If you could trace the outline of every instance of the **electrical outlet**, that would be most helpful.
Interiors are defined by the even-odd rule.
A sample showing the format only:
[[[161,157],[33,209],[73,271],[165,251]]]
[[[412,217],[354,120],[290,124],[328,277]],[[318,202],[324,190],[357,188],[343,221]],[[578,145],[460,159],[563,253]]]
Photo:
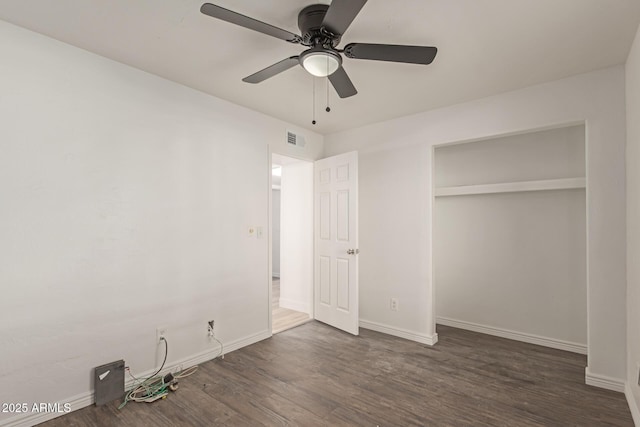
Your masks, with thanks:
[[[172,373],[175,374],[176,374],[182,371],[183,369],[183,365],[181,364],[174,366],[173,370],[172,368]]]
[[[253,237],[255,235],[256,231],[255,227],[251,226],[249,226],[247,230],[248,237]]]
[[[213,320],[207,321],[208,325],[207,327],[208,335],[210,338],[214,338],[215,336],[214,331],[215,321]]]
[[[393,311],[398,311],[399,307],[398,299],[396,298],[391,298],[390,301],[390,309]]]
[[[162,340],[166,338],[167,328],[165,327],[158,327],[156,330],[156,340],[157,344],[160,344]]]

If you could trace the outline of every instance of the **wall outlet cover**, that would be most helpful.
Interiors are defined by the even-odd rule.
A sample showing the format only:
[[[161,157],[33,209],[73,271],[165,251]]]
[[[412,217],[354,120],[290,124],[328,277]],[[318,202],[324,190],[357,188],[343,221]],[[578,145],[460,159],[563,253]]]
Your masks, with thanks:
[[[157,344],[160,344],[162,338],[166,338],[166,336],[168,328],[166,327],[158,327],[156,330],[156,340]]]

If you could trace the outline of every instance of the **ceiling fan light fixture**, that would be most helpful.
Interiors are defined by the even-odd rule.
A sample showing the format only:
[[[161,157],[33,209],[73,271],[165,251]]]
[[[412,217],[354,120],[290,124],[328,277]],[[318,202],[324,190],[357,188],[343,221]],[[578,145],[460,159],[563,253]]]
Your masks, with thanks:
[[[428,65],[433,61],[438,51],[436,47],[424,46],[360,43],[349,43],[341,49],[337,49],[345,32],[368,0],[331,0],[330,4],[313,4],[302,9],[298,15],[298,25],[300,35],[210,3],[203,4],[200,9],[203,14],[254,31],[295,44],[310,47],[299,55],[290,56],[242,79],[244,82],[255,84],[275,76],[297,65],[302,67],[313,76],[322,77],[330,76],[329,82],[334,88],[340,98],[348,98],[358,93],[342,64],[342,52],[348,58],[411,64]]]
[[[314,76],[319,77],[325,77],[334,73],[340,66],[341,61],[338,55],[328,51],[307,51],[308,53],[301,55],[301,63],[304,69]]]

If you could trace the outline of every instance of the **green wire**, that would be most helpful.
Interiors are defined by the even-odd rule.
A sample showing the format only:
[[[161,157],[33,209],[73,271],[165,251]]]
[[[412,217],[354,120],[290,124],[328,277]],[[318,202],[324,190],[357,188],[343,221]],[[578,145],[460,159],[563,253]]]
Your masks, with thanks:
[[[132,388],[128,391],[122,404],[117,408],[120,409],[124,408],[130,399],[129,397],[131,392],[143,386],[147,389],[146,398],[157,396],[167,390],[166,389],[167,385],[163,383],[164,376],[156,377],[157,374],[162,370],[165,365],[167,359],[168,353],[168,342],[163,338],[165,346],[165,354],[163,362],[161,366],[152,376],[145,379],[140,383],[134,384]],[[148,389],[153,385],[160,380],[161,387],[150,394]],[[145,385],[146,381],[151,381],[149,385]],[[135,379],[130,372],[128,373]]]

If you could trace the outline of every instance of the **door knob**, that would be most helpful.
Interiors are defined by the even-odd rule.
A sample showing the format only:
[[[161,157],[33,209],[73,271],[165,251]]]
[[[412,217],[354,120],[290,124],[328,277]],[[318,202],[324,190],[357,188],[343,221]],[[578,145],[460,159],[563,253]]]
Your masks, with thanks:
[[[359,249],[348,249],[346,253],[350,255],[359,254]]]

